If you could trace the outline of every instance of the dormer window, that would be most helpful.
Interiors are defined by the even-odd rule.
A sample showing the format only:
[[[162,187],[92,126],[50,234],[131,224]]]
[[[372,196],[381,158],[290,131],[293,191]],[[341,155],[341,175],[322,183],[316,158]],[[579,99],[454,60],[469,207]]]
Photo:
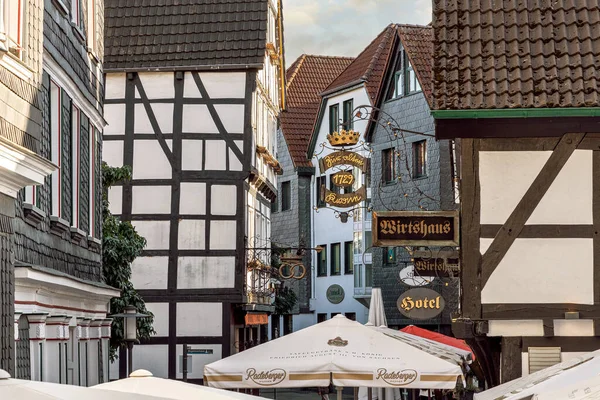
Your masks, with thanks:
[[[397,60],[395,66],[395,71],[393,76],[392,85],[387,99],[392,99],[401,97],[415,93],[420,92],[421,88],[415,72],[405,51],[401,48],[398,53]]]

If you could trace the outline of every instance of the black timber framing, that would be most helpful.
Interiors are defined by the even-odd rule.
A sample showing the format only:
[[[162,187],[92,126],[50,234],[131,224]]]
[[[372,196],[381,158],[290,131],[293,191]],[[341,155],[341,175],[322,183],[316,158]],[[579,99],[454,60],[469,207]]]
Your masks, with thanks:
[[[504,383],[522,377],[522,358],[521,353],[522,345],[522,341],[520,337],[502,337],[501,342],[501,378],[500,383]]]
[[[133,221],[170,221],[169,236],[169,249],[159,250],[144,250],[141,256],[168,256],[167,289],[138,290],[147,303],[163,302],[169,305],[168,337],[152,337],[142,343],[150,345],[159,344],[168,345],[168,378],[175,379],[177,375],[177,346],[183,344],[220,344],[223,358],[231,355],[232,308],[243,301],[243,289],[245,281],[245,242],[244,237],[245,217],[246,180],[250,171],[252,151],[252,98],[256,85],[256,71],[244,71],[246,76],[245,95],[244,99],[210,99],[198,73],[192,72],[192,77],[203,97],[199,99],[183,98],[184,72],[173,72],[174,99],[148,100],[141,80],[135,72],[127,73],[125,99],[113,99],[106,104],[125,104],[125,135],[106,135],[105,140],[123,140],[124,164],[133,166],[134,140],[154,140],[159,143],[172,168],[172,179],[136,179],[123,183],[122,212],[121,219]],[[235,257],[235,279],[233,288],[179,289],[177,283],[177,264],[179,256],[224,256]],[[222,304],[222,334],[216,337],[177,337],[177,302],[217,302]],[[206,145],[202,146],[202,171],[182,171],[182,139],[204,140],[218,139],[226,141],[226,167],[229,168],[230,149],[243,165],[241,171],[205,171]],[[171,185],[171,203],[170,214],[132,214],[132,186]],[[207,105],[220,134],[192,133],[182,133],[183,104],[202,104]],[[180,215],[180,186],[182,182],[206,182],[206,211],[204,215]],[[180,218],[205,220],[205,236],[206,248],[202,250],[178,250],[179,223]],[[213,250],[209,248],[210,236],[210,221],[221,221],[225,220],[236,221],[237,232],[235,250]],[[211,215],[211,195],[212,185],[231,185],[237,187],[236,212],[233,216]],[[217,104],[244,104],[244,132],[232,134],[227,132],[215,108]],[[173,103],[173,133],[162,133],[151,106],[155,103]],[[134,133],[136,104],[142,104],[155,134],[138,134]],[[245,149],[239,149],[233,140],[243,141]],[[171,150],[167,145],[166,140],[172,140]],[[141,98],[135,98],[136,88]],[[257,198],[262,201],[261,195],[257,194]]]

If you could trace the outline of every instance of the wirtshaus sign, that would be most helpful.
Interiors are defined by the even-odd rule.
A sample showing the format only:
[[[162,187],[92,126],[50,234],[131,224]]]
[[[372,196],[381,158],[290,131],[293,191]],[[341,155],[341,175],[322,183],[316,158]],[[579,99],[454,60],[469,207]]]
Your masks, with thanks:
[[[444,310],[445,304],[444,298],[434,290],[426,288],[417,288],[415,289],[411,289],[403,293],[397,300],[397,306],[400,312],[407,318],[421,320],[434,318],[437,316]]]
[[[372,228],[373,246],[458,246],[459,240],[459,224],[458,211],[394,211],[390,212],[373,212]]]

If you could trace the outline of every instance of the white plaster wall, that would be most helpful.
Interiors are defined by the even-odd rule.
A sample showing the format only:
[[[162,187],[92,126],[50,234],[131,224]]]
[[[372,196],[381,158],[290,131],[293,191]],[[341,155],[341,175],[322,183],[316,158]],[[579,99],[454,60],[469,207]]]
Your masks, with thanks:
[[[123,166],[123,141],[119,140],[113,141],[103,141],[102,148],[102,159],[110,166],[115,167],[119,167]]]
[[[213,344],[200,344],[188,343],[194,349],[209,349],[213,351],[213,354],[193,354],[188,356],[191,357],[191,366],[188,363],[188,379],[203,379],[204,365],[220,360],[222,357],[222,346]],[[183,355],[183,345],[177,345],[176,351],[177,357],[177,379],[183,379],[183,372],[180,366],[180,360]]]
[[[542,320],[490,320],[488,326],[489,330],[487,336],[505,336],[509,337],[520,336],[533,336],[535,337],[544,335],[543,322]]]
[[[195,133],[218,134],[219,132],[209,111],[206,105],[198,104],[184,104],[182,111],[182,133]]]
[[[125,99],[126,73],[111,73],[106,75],[105,88],[105,99]]]
[[[122,186],[114,186],[109,189],[108,193],[109,211],[113,214],[122,214]]]
[[[210,222],[210,250],[235,250],[236,246],[237,222],[235,221],[216,221],[214,220]]]
[[[171,99],[175,97],[174,84],[174,73],[154,72],[139,72],[138,74],[147,97],[150,99]]]
[[[237,206],[237,187],[233,185],[211,185],[211,215],[229,215],[231,216],[236,214]]]
[[[205,170],[226,170],[226,156],[227,146],[224,140],[206,140],[205,142],[206,150],[205,154],[206,158],[205,163]]]
[[[589,337],[594,336],[594,329],[593,320],[586,320],[564,319],[559,320],[554,320],[554,336],[568,336],[585,337]]]
[[[161,133],[173,133],[173,113],[174,105],[167,103],[154,103],[150,106]],[[155,132],[150,120],[144,104],[135,104],[134,109],[134,134],[154,134]]]
[[[170,214],[171,210],[171,196],[172,186],[132,186],[132,214]]]
[[[169,248],[170,221],[132,221],[132,225],[135,227],[137,232],[147,240],[147,244],[145,250],[164,250]]]
[[[177,309],[176,328],[177,336],[222,336],[222,303],[189,303],[177,303]]]
[[[178,289],[222,288],[233,288],[235,285],[235,257],[179,257],[177,279]]]
[[[195,82],[194,78],[190,72],[185,72],[184,77],[184,92],[183,94],[185,98],[200,98],[202,97],[200,92]]]
[[[134,140],[133,168],[133,179],[170,179],[172,176],[172,168],[162,148],[157,140]],[[167,145],[172,148],[172,140],[167,140]]]
[[[152,303],[146,302],[146,309],[154,314],[153,327],[156,332],[153,336],[163,337],[167,337],[169,334],[169,303]]]
[[[200,140],[182,140],[182,170],[195,170],[197,171],[202,170],[202,159],[203,161],[202,152],[203,142]]]
[[[245,94],[246,74],[242,72],[227,72],[225,73],[211,72],[200,73],[200,77],[208,93],[211,98],[244,98]]]
[[[138,257],[133,262],[131,267],[132,271],[132,283],[136,289],[167,289],[168,271],[168,257]]]
[[[150,371],[154,377],[164,378],[168,378],[168,345],[146,345],[138,344],[133,347],[133,370],[142,369]],[[118,363],[112,363],[117,364],[117,368],[113,369],[111,364],[111,377],[117,379],[118,379]]]
[[[206,212],[206,183],[196,183],[182,182],[180,185],[180,214],[204,215]]]
[[[205,220],[182,220],[179,222],[178,243],[178,249],[198,249],[200,250],[205,248]]]
[[[480,152],[481,208],[481,224],[503,224],[515,208],[550,156],[551,152]],[[556,178],[527,222],[527,224],[592,224],[592,152],[585,150],[576,150],[567,162]]]
[[[366,323],[368,309],[353,298],[354,292],[354,275],[346,275],[322,277],[317,277],[317,260],[316,252],[313,252],[314,299],[312,303],[314,306],[313,323],[317,323],[317,313],[328,313],[328,319],[331,313],[356,312],[357,322]],[[344,260],[343,243],[353,240],[353,222],[350,217],[347,223],[341,223],[332,210],[328,209],[321,209],[318,213],[313,210],[313,230],[312,247],[328,244],[328,264],[331,260],[330,243],[341,243],[342,273]],[[329,132],[329,105],[339,103],[340,117],[342,119],[342,105],[345,100],[353,99],[354,108],[360,105],[370,104],[366,91],[362,86],[351,91],[332,97],[327,101],[325,112],[318,130],[319,134],[316,142],[315,151],[319,153],[321,149],[320,144],[327,141],[326,137]],[[345,294],[344,300],[339,304],[335,305],[329,302],[326,297],[326,289],[333,284],[337,284],[343,287]],[[316,169],[316,175],[312,178],[311,193],[312,206],[316,206],[316,182],[315,177],[320,175],[318,161],[313,157],[312,162]],[[354,122],[354,130],[364,134],[366,127],[366,121],[359,120]],[[319,159],[333,151],[327,149],[319,155]],[[326,175],[337,172],[334,170],[328,170]]]
[[[316,319],[315,315],[311,313],[312,314],[302,314],[294,315],[293,318],[293,331],[295,332],[313,325],[316,323]]]
[[[238,104],[216,104],[215,108],[222,122],[224,127],[228,133],[235,134],[243,134],[244,128],[244,105]]]
[[[103,135],[125,135],[125,104],[104,104],[104,117],[107,123],[103,131]]]
[[[593,239],[516,239],[483,288],[481,296],[483,303],[556,303],[593,304]],[[489,246],[493,239],[481,239],[481,249],[482,255]]]

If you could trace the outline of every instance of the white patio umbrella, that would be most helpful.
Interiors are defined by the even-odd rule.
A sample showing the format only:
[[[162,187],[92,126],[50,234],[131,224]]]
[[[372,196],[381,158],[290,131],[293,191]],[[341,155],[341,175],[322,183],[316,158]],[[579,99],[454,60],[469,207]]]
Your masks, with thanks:
[[[372,288],[371,298],[370,303],[368,321],[367,325],[378,327],[387,327],[387,320],[383,300],[382,292],[380,288]],[[385,392],[385,400],[396,400],[401,399],[400,390],[397,388],[379,388],[373,393],[372,398],[373,400],[377,399],[382,400],[384,397],[384,390]],[[361,387],[358,394],[359,400],[368,399],[368,389]]]
[[[244,400],[261,399],[262,397],[253,396],[234,392],[197,385],[174,380],[160,378],[154,377],[150,371],[144,370],[137,370],[130,374],[129,378],[114,381],[93,386],[92,389],[100,389],[106,391],[110,391],[130,393],[159,396],[164,399],[183,400],[191,399],[214,400],[226,400],[235,399]]]
[[[459,366],[434,356],[354,321],[349,320],[340,314],[329,320],[265,343],[205,366],[204,377],[209,386],[224,388],[301,387],[327,387],[331,380],[336,387],[388,387],[450,389],[455,387],[458,378],[463,375]]]
[[[600,374],[600,349],[568,360],[564,362],[541,370],[524,377],[513,380],[480,393],[474,395],[475,400],[494,400],[500,398],[507,400],[515,400],[528,399],[532,396],[538,394],[553,393],[561,390],[571,385],[577,384],[596,377]],[[555,399],[555,397],[545,397]]]
[[[540,393],[533,397],[534,400],[596,400],[600,399],[600,375],[596,375],[594,378],[577,383],[577,384],[568,386],[561,390],[547,390]]]
[[[108,399],[113,400],[163,400],[166,398],[160,397],[156,397],[126,393],[118,393],[101,390],[92,390],[89,388],[70,385],[15,379],[10,378],[10,376],[5,370],[0,370],[0,399],[15,400],[104,400]]]

